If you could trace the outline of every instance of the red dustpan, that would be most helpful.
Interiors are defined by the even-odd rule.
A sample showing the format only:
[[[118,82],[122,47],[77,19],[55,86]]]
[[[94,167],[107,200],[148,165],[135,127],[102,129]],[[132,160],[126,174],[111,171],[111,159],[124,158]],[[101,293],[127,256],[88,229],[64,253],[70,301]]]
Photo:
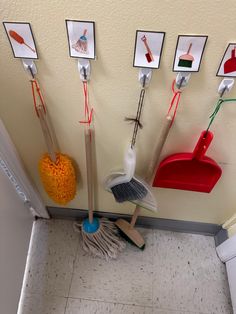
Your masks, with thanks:
[[[204,155],[205,154],[213,138],[213,134],[209,131],[203,131],[198,141],[193,153],[182,153],[174,154],[166,158],[161,162],[157,171],[155,177],[153,184],[154,187],[159,187],[186,190],[209,193],[213,188],[219,179],[221,175],[222,171],[218,164],[212,159]]]

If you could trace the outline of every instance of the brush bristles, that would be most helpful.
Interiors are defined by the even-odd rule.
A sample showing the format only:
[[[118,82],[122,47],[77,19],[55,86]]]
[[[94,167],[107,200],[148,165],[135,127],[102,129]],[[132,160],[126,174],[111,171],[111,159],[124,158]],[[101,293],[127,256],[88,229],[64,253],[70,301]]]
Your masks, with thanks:
[[[98,223],[100,223],[99,228],[96,232],[92,233],[87,233],[79,224],[75,223],[75,228],[77,232],[80,228],[82,239],[82,247],[84,251],[95,257],[99,257],[106,260],[112,259],[116,259],[118,257],[118,253],[124,249],[126,245],[124,241],[120,238],[118,230],[114,223],[105,218],[101,218]]]
[[[125,183],[119,184],[111,188],[111,190],[117,202],[122,203],[120,202],[129,201],[140,199],[142,199],[147,195],[148,191],[144,185],[138,181],[133,178],[131,181]]]

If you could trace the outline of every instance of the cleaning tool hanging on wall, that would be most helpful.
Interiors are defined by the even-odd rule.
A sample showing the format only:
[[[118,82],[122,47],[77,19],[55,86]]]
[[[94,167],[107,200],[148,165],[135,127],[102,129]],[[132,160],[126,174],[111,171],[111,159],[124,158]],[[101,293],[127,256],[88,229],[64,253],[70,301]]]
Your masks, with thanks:
[[[90,254],[107,260],[117,258],[119,252],[125,248],[125,244],[119,236],[119,232],[114,223],[105,218],[100,219],[94,216],[94,210],[95,206],[94,201],[94,180],[95,176],[94,161],[94,145],[95,135],[94,128],[92,124],[93,113],[93,109],[90,109],[88,91],[88,81],[90,73],[90,65],[89,60],[81,59],[78,64],[80,71],[80,77],[82,78],[83,86],[85,119],[79,122],[84,125],[85,148],[86,154],[87,184],[88,194],[88,202],[89,214],[87,219],[83,220],[82,225],[76,222],[74,225],[76,231],[81,232],[82,238],[82,246],[85,251]]]
[[[151,176],[150,180],[153,181],[152,186],[156,188],[156,178],[157,174],[156,173],[158,168],[158,164],[161,153],[166,141],[176,116],[182,93],[182,88],[187,86],[185,85],[187,85],[191,75],[190,73],[179,72],[175,80],[173,80],[172,85],[172,91],[173,95],[170,104],[161,132],[156,150],[156,165],[152,167],[153,171],[149,172]],[[177,89],[176,91],[175,87],[176,85]]]
[[[190,68],[192,67],[192,64],[194,60],[194,58],[190,53],[190,51],[192,47],[192,43],[191,42],[188,48],[187,53],[180,56],[179,59],[178,66]]]
[[[41,92],[38,81],[36,79],[35,75],[37,72],[34,62],[30,60],[23,60],[23,64],[25,69],[30,73],[32,79],[30,80],[34,105],[37,116],[39,119],[42,130],[47,148],[48,152],[42,156],[39,162],[39,174],[45,190],[51,199],[56,203],[61,205],[65,205],[75,197],[76,191],[76,177],[75,170],[72,163],[71,159],[66,155],[56,151],[53,136],[47,118],[47,114],[46,105]]]
[[[131,121],[135,123],[134,126],[133,133],[130,146],[126,152],[124,162],[124,171],[111,173],[105,180],[105,187],[107,190],[112,192],[117,202],[132,201],[142,204],[146,208],[150,208],[148,209],[156,211],[156,204],[155,199],[152,194],[148,185],[145,181],[139,178],[134,175],[135,171],[136,163],[136,156],[135,147],[138,131],[142,126],[140,119],[142,111],[144,100],[145,92],[146,92],[145,88],[147,84],[151,77],[151,69],[141,69],[140,81],[142,85],[142,88],[140,92],[138,107],[137,111],[136,118],[126,118],[126,121]]]
[[[146,173],[145,181],[151,183],[154,175],[157,168],[158,163],[162,150],[167,138],[171,127],[174,121],[181,95],[182,91],[181,89],[175,90],[175,86],[176,84],[181,87],[186,86],[190,76],[189,74],[186,76],[181,76],[181,74],[178,74],[177,78],[173,81],[172,85],[172,89],[173,95],[170,106],[164,121],[156,146],[155,146],[152,160],[149,162]],[[130,223],[123,219],[118,219],[116,222],[117,227],[119,228],[122,234],[126,239],[134,244],[141,249],[144,249],[145,245],[145,241],[140,233],[135,227],[136,222],[139,215],[142,207],[137,204],[136,206]]]
[[[161,162],[155,177],[155,186],[169,188],[187,190],[201,192],[210,193],[221,176],[222,171],[219,165],[212,159],[204,155],[205,154],[213,138],[213,133],[209,131],[210,127],[214,120],[223,103],[228,102],[236,101],[236,99],[222,99],[223,93],[232,88],[232,82],[228,84],[223,80],[219,88],[219,91],[221,95],[216,104],[214,111],[210,117],[210,121],[206,130],[202,132],[193,153],[180,153],[169,156]],[[222,89],[223,84],[226,83],[225,87]]]

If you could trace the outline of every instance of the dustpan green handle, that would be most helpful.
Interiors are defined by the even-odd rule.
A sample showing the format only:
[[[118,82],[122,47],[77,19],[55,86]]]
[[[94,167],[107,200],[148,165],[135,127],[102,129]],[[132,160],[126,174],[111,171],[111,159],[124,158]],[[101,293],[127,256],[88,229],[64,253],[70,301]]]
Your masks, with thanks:
[[[215,119],[217,114],[219,111],[221,107],[224,102],[236,102],[236,99],[232,98],[226,99],[219,98],[217,102],[214,110],[210,117],[210,121],[206,130],[208,132],[212,124]]]

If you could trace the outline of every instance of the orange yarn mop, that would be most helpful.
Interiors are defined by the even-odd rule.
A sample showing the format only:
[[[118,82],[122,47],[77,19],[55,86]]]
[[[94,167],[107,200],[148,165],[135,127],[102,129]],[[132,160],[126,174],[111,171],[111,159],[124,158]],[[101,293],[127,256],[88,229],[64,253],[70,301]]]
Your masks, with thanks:
[[[40,90],[39,85],[35,78],[31,82],[33,99],[36,113],[40,121],[41,126],[44,136],[48,151],[49,152],[43,155],[39,162],[39,174],[45,190],[51,199],[55,202],[61,205],[65,205],[75,197],[76,191],[76,177],[75,170],[72,164],[71,160],[67,155],[59,153],[60,152],[55,153],[54,148],[54,143],[52,135],[50,130],[48,124],[46,117],[46,108],[44,100]],[[36,92],[40,101],[37,105],[36,96]]]

